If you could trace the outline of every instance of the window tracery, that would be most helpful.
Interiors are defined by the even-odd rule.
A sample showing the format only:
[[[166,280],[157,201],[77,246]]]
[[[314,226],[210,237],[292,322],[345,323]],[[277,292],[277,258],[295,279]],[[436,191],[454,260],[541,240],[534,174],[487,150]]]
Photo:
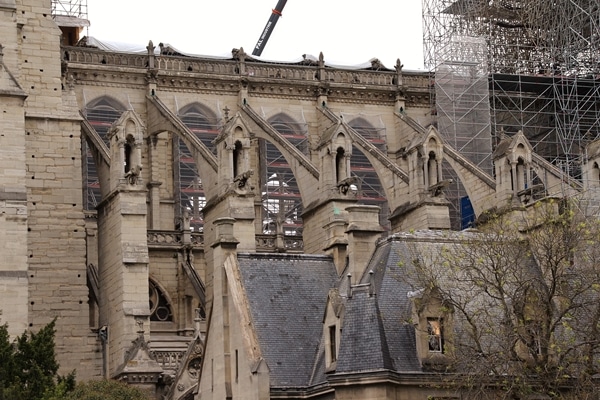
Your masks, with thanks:
[[[163,291],[153,280],[149,280],[149,299],[150,317],[150,321],[165,322],[173,322],[173,316],[171,304]]]

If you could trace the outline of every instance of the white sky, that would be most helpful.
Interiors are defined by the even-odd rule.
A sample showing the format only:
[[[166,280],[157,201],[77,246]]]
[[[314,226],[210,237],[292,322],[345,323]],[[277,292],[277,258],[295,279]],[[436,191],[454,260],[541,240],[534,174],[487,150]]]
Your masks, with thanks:
[[[386,67],[393,68],[399,57],[405,69],[415,70],[423,68],[421,0],[288,0],[281,16],[261,56],[261,60],[290,61],[299,59],[304,53],[317,57],[322,50],[326,63],[350,66],[364,63],[375,57],[382,61]],[[161,42],[187,53],[213,56],[230,55],[233,48],[243,47],[246,53],[251,54],[277,0],[173,0],[166,1],[148,0],[88,0],[88,18],[91,24],[86,34],[97,39],[146,46],[150,39],[156,46]]]

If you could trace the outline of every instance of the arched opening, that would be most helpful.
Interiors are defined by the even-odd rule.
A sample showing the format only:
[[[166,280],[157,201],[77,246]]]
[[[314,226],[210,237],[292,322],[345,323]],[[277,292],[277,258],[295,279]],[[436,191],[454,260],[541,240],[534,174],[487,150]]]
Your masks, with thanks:
[[[275,234],[279,225],[284,235],[302,235],[302,203],[300,191],[294,175],[288,163],[276,146],[263,139],[259,140],[261,193],[262,199],[262,216],[263,234]],[[301,128],[301,124],[296,122],[286,114],[280,113],[268,119],[269,124],[297,148],[306,154],[308,150],[308,146],[306,134]]]
[[[519,156],[516,166],[515,175],[516,173],[516,178],[514,181],[517,186],[513,189],[518,192],[527,188],[527,173],[525,161]]]
[[[350,164],[351,176],[357,178],[357,197],[361,203],[369,205],[375,205],[380,207],[379,220],[381,226],[386,230],[390,230],[391,226],[389,220],[390,211],[383,187],[375,169],[367,158],[359,149],[354,146]],[[387,149],[384,133],[381,128],[376,128],[365,119],[360,117],[353,120],[349,123],[351,127],[380,150],[385,153]]]
[[[124,147],[124,173],[128,173],[131,170],[132,166],[133,151],[134,145],[135,140],[133,136],[129,135],[126,140]]]
[[[113,98],[107,96],[103,96],[88,103],[84,108],[83,112],[89,122],[105,143],[109,148],[108,132],[113,123],[119,118],[126,109],[120,102]],[[82,146],[82,156],[84,188],[83,202],[85,210],[94,210],[102,199],[97,169],[90,148],[84,140]]]
[[[336,182],[340,182],[347,178],[346,173],[346,162],[345,151],[343,148],[339,147],[336,152],[336,156],[335,165],[336,168],[335,175]]]
[[[215,155],[217,155],[217,150],[213,142],[219,132],[219,120],[215,113],[211,109],[204,105],[196,102],[188,105],[179,110],[178,115],[182,121],[202,142]]]
[[[182,218],[186,213],[190,219],[190,227],[192,231],[202,232],[204,227],[202,209],[206,203],[206,197],[194,158],[191,152],[180,138],[174,134],[173,148],[175,163],[174,173],[175,177],[174,188],[176,200],[180,204],[177,217]],[[200,139],[202,143],[216,155],[217,150],[212,142],[217,137],[220,127],[218,118],[209,108],[199,103],[192,103],[179,110],[178,116],[187,127]]]
[[[435,152],[431,151],[429,154],[427,162],[428,184],[430,186],[437,184],[439,182],[438,169],[438,161],[437,161]]]
[[[234,146],[233,155],[233,176],[234,178],[244,171],[242,171],[243,167],[243,163],[242,144],[240,141],[236,141]]]

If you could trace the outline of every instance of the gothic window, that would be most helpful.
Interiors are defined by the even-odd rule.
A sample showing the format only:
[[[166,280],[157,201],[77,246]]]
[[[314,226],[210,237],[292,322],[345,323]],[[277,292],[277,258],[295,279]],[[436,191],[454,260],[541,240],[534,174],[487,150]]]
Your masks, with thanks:
[[[163,291],[153,280],[149,280],[149,296],[150,320],[160,322],[173,322],[173,317],[171,305],[168,299]]]
[[[190,129],[215,156],[217,155],[217,150],[212,142],[217,136],[219,132],[219,122],[217,117],[214,112],[207,107],[199,103],[193,103],[181,109],[178,114],[183,123]]]
[[[592,182],[594,185],[598,185],[600,182],[600,168],[597,162],[595,162],[593,167],[592,178]]]
[[[84,110],[84,114],[106,145],[110,146],[107,136],[109,130],[112,125],[121,115],[125,111],[125,107],[116,100],[106,96],[95,100],[87,104]],[[90,149],[85,140],[82,145],[83,155],[83,160],[84,198],[84,209],[93,211],[101,200],[100,186],[96,166]]]
[[[276,146],[265,140],[260,140],[259,150],[261,154],[260,160],[261,182],[262,190],[261,190],[263,209],[262,208],[263,233],[272,234],[276,232],[279,225],[284,235],[300,235],[302,230],[302,204],[300,192],[296,179],[288,163]],[[306,154],[308,150],[307,139],[301,125],[285,114],[278,114],[268,120],[272,127],[276,130],[295,147]]]
[[[193,231],[202,232],[204,223],[202,209],[206,203],[206,198],[196,163],[191,152],[179,137],[175,135],[174,144],[175,159],[177,160],[175,174],[176,179],[175,188],[180,206],[180,217],[186,212],[190,218],[190,226]],[[219,133],[219,125],[217,116],[207,107],[198,103],[193,103],[180,110],[178,115],[182,121],[215,156],[217,149],[212,143]]]
[[[440,318],[427,318],[427,326],[428,344],[428,348],[429,352],[436,353],[443,353],[444,346],[443,327],[443,320]]]
[[[365,155],[357,148],[353,146],[352,156],[350,165],[351,171],[351,176],[358,178],[358,193],[357,198],[363,204],[380,206],[381,210],[379,216],[380,225],[388,231],[391,227],[388,219],[390,212],[389,208],[383,187],[375,169]],[[360,117],[351,121],[349,125],[362,136],[370,142],[376,147],[385,153],[387,148],[383,134],[383,128],[376,128],[365,119]]]

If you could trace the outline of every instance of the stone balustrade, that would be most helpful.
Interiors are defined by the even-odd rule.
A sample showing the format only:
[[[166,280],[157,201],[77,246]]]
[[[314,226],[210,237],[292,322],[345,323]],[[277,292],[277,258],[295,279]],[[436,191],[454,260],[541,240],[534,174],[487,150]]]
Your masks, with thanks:
[[[275,252],[279,251],[294,252],[301,252],[303,249],[303,240],[302,236],[298,235],[290,236],[283,236],[283,240],[284,248],[280,250],[277,246],[277,235],[271,234],[263,234],[259,235],[255,235],[256,249],[259,252]]]
[[[179,231],[151,230],[147,232],[147,240],[149,248],[171,247],[176,248],[183,246],[183,233]],[[203,234],[195,232],[190,234],[191,242],[194,247],[201,247],[204,245]]]
[[[322,67],[315,65],[282,64],[264,63],[247,60],[242,63],[233,59],[222,59],[176,56],[156,55],[154,59],[154,64],[161,74],[197,73],[211,75],[243,77],[259,81],[264,79],[275,80],[279,79],[287,81],[323,82],[356,88],[379,87],[396,87],[397,71],[385,70],[364,70],[341,68],[328,66]],[[109,66],[135,68],[148,68],[150,64],[148,54],[103,51],[95,48],[77,47],[64,47],[63,56],[70,64],[89,64],[96,65],[101,64]],[[427,73],[412,71],[402,73],[402,85],[409,89],[428,89],[431,83]]]
[[[185,355],[185,351],[159,350],[153,350],[150,352],[162,369],[166,371],[178,371],[183,358]]]
[[[179,231],[152,230],[147,232],[148,248],[177,248],[183,245],[183,233]],[[277,236],[270,234],[260,234],[255,236],[256,248],[258,252],[273,252],[283,250],[277,248]],[[303,239],[301,235],[293,235],[283,237],[284,250],[292,252],[303,250]],[[203,233],[191,233],[191,241],[195,248],[204,246]]]

